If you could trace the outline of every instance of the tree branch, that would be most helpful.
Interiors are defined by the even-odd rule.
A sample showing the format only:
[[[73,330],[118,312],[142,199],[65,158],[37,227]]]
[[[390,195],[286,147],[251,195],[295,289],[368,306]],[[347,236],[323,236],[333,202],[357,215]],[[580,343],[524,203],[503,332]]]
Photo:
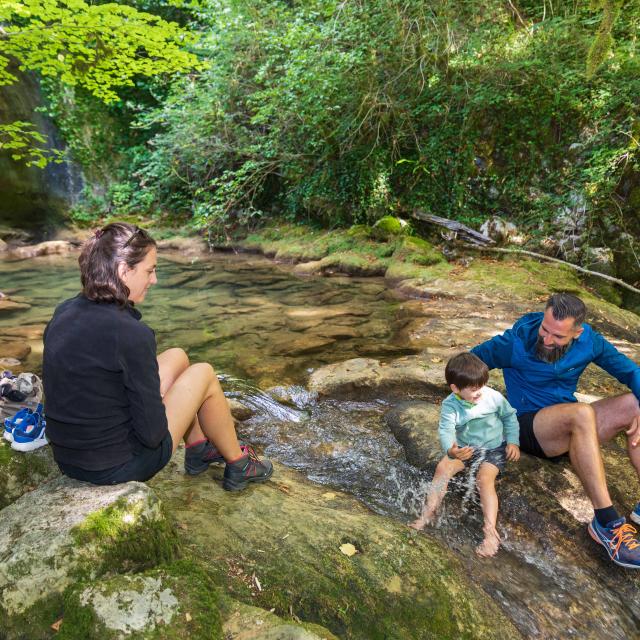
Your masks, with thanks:
[[[523,249],[496,248],[480,247],[472,244],[468,245],[479,251],[497,252],[501,253],[522,254],[534,257],[535,258],[565,265],[575,270],[588,275],[598,277],[614,283],[637,294],[640,294],[640,289],[637,288],[617,278],[598,272],[586,269],[563,260]]]

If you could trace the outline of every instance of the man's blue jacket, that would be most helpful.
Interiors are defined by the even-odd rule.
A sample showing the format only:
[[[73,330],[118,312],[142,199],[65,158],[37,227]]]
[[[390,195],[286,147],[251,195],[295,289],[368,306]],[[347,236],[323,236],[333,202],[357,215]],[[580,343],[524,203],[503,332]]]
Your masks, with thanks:
[[[508,399],[519,415],[524,413],[533,412],[554,404],[576,402],[574,395],[579,377],[592,361],[629,388],[640,401],[640,367],[620,352],[602,336],[585,323],[582,332],[562,358],[554,363],[547,363],[536,357],[536,343],[539,329],[544,313],[528,313],[518,320],[511,329],[471,349],[490,369],[499,368],[503,370]]]

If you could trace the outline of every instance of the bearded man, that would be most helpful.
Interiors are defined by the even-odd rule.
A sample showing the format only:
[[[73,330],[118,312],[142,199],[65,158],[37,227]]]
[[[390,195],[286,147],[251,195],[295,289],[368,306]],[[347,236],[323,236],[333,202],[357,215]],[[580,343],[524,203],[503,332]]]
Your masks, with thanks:
[[[599,444],[607,442],[624,430],[627,436],[629,459],[640,478],[640,367],[623,354],[585,322],[587,308],[578,297],[566,293],[556,293],[548,299],[544,312],[530,313],[521,318],[506,332],[471,349],[490,369],[501,368],[503,372],[509,403],[516,409],[520,426],[520,450],[537,457],[556,460],[568,454],[572,465],[593,505],[595,513],[588,529],[592,538],[606,549],[611,560],[624,567],[640,569],[640,542],[636,539],[637,531],[614,508],[608,491]],[[630,389],[631,393],[596,401],[590,404],[578,402],[574,395],[580,375],[590,363],[595,363]],[[640,502],[631,513],[631,519],[640,525]]]

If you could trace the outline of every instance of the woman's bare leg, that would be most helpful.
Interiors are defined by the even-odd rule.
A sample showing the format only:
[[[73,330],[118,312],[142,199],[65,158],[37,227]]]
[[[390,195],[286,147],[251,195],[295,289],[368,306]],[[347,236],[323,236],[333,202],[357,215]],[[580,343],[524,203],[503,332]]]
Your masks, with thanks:
[[[188,369],[190,365],[189,359],[185,351],[180,348],[171,348],[158,355],[157,359],[159,368],[160,386],[160,391],[163,398],[168,391],[182,373]],[[195,444],[206,439],[198,420],[197,414],[194,413],[193,419],[191,424],[185,433],[184,438],[186,444]]]
[[[438,509],[446,493],[449,481],[456,474],[464,469],[464,463],[457,459],[451,459],[446,455],[438,464],[433,478],[429,487],[424,507],[421,516],[409,525],[418,530],[433,522]]]
[[[163,398],[170,432],[172,436],[174,452],[183,437],[187,434],[190,442],[194,442],[205,437],[213,444],[227,461],[236,460],[243,455],[237,440],[234,423],[228,404],[213,368],[208,364],[200,363],[189,366],[179,374],[165,392]]]
[[[497,552],[500,545],[501,539],[496,528],[498,509],[498,499],[495,487],[495,480],[500,470],[494,465],[484,461],[480,466],[476,478],[476,483],[478,488],[484,519],[483,531],[485,536],[483,541],[476,549],[477,554],[484,557],[494,556]]]

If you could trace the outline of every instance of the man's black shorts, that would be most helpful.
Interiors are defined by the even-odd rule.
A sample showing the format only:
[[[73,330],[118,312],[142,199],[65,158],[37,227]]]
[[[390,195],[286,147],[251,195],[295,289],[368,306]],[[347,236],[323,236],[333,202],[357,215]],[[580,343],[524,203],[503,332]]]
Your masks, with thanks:
[[[520,448],[522,451],[539,458],[546,459],[557,462],[563,459],[567,454],[556,456],[547,456],[542,448],[535,435],[533,428],[534,419],[538,412],[525,413],[518,416],[518,420],[520,428]]]

